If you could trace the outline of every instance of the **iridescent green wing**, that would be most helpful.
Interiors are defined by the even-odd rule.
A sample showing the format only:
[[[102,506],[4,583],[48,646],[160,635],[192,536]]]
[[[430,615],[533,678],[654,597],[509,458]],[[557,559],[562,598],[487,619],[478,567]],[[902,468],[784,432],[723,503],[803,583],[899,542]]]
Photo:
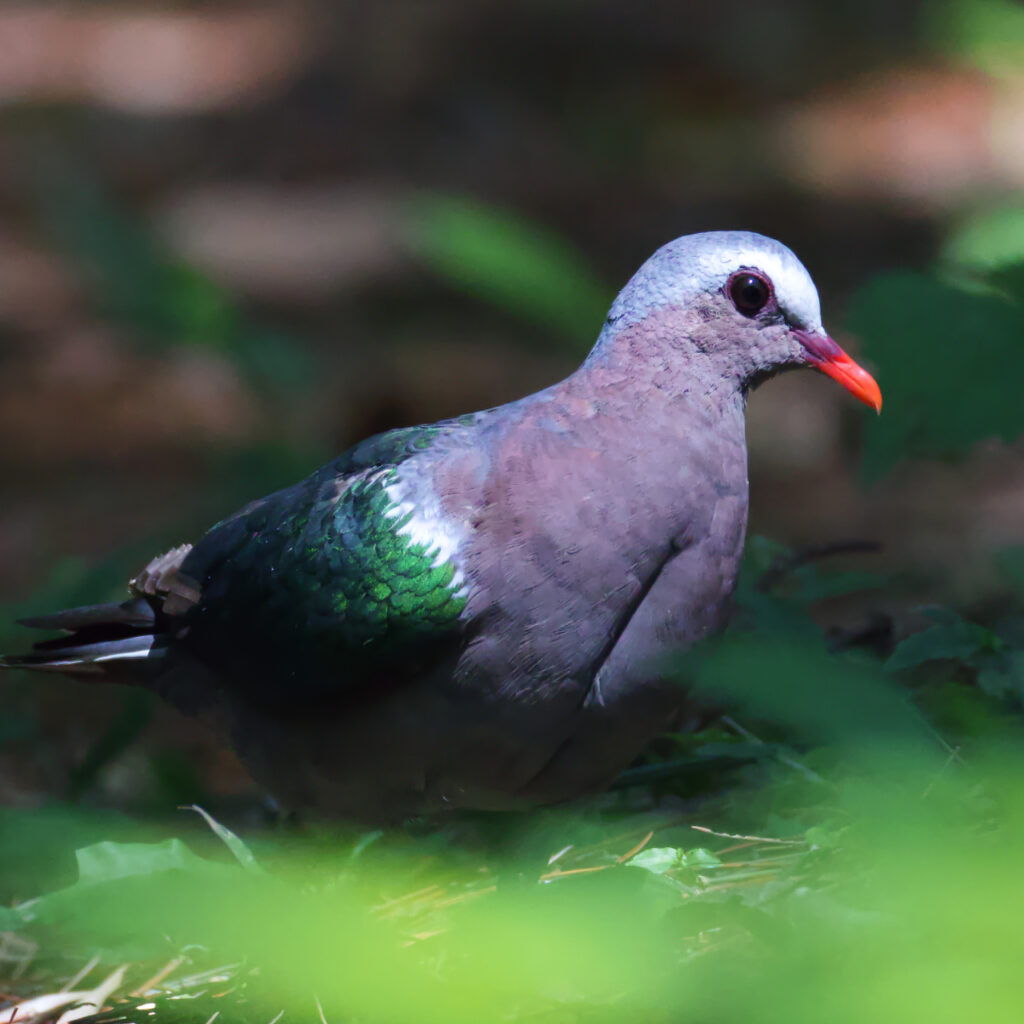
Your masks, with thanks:
[[[428,485],[416,475],[411,460],[429,449],[444,434],[464,426],[463,422],[391,432],[362,443],[302,482],[252,504],[214,528],[197,545],[181,568],[201,586],[201,600],[186,616],[182,643],[231,685],[265,701],[284,704],[313,698],[378,692],[380,687],[398,685],[436,666],[459,646],[466,589],[450,544],[433,543],[431,528],[444,532],[444,524],[419,521],[414,491]]]

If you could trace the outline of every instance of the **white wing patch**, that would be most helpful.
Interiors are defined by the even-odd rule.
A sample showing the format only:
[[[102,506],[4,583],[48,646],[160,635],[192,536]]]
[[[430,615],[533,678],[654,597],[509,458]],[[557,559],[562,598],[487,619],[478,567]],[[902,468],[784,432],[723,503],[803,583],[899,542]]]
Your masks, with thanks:
[[[423,547],[432,559],[432,568],[437,568],[447,563],[453,564],[455,572],[450,585],[456,597],[466,597],[469,588],[464,574],[460,552],[465,535],[464,527],[445,513],[435,492],[425,480],[403,478],[396,471],[384,488],[393,504],[385,514],[391,519],[409,516],[408,521],[396,532],[400,536],[407,537],[411,543]]]

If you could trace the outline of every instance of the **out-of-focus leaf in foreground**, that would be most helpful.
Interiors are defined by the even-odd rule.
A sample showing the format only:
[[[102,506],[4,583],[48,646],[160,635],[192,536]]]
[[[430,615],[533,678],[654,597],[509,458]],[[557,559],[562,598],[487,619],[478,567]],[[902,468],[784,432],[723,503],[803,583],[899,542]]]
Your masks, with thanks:
[[[302,871],[302,852],[286,871],[256,877],[237,864],[208,862],[173,840],[155,844],[102,844],[79,851],[80,882],[17,910],[22,932],[81,951],[86,937],[111,951],[164,957],[204,955],[224,964],[246,965],[246,1019],[270,1019],[278,1013],[312,1020],[318,1002],[329,1021],[471,1024],[501,1021],[781,1021],[818,1024],[823,1016],[840,1023],[1020,1019],[1019,948],[1024,935],[1024,891],[1019,883],[1019,857],[1024,839],[1024,764],[1010,749],[990,750],[970,763],[937,764],[914,750],[874,750],[878,770],[837,779],[812,828],[779,840],[652,822],[646,849],[598,860],[584,871],[560,857],[556,871],[522,858],[493,871],[459,853],[430,868],[413,846],[404,859],[336,856]],[[576,825],[567,816],[563,836],[571,845]],[[174,1021],[189,1020],[186,1003],[178,1004]]]

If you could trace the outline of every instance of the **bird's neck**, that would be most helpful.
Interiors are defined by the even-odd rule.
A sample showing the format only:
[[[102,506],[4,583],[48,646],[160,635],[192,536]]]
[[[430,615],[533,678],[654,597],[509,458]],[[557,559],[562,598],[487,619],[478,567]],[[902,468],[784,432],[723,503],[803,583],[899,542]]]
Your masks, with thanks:
[[[547,550],[544,560],[560,559],[583,547],[595,580],[645,578],[665,555],[665,546],[688,530],[707,535],[717,509],[727,507],[742,534],[747,495],[743,399],[737,387],[707,390],[699,378],[680,384],[673,371],[627,365],[613,360],[589,361],[564,381],[502,410],[486,457],[469,450],[459,465],[448,465],[439,487],[459,498],[450,505],[498,510],[485,524],[488,551]],[[505,575],[519,571],[511,553],[501,569]]]
[[[668,308],[647,315],[641,320],[631,323],[607,321],[592,350],[578,372],[584,375],[606,376],[618,373],[634,381],[638,389],[649,391],[653,389],[666,391],[677,396],[702,395],[724,406],[737,401],[741,408],[758,372],[757,366],[746,366],[729,345],[725,344],[715,323],[705,322],[690,311]]]
[[[588,396],[610,414],[617,406],[623,416],[640,425],[655,416],[686,430],[702,429],[743,440],[745,402],[751,383],[729,354],[716,347],[678,311],[669,310],[623,328],[608,323],[588,357],[576,372],[555,388],[568,394]]]
[[[600,479],[613,480],[623,491],[648,492],[652,501],[669,509],[686,500],[696,477],[708,482],[716,491],[746,493],[745,392],[740,382],[721,376],[711,360],[685,360],[678,358],[645,358],[616,344],[600,359],[589,359],[564,381],[526,401],[513,431],[535,429],[544,442],[529,460],[536,469],[549,458],[558,473],[567,474],[566,487],[578,484],[582,493]],[[595,480],[588,480],[588,464],[595,466]]]

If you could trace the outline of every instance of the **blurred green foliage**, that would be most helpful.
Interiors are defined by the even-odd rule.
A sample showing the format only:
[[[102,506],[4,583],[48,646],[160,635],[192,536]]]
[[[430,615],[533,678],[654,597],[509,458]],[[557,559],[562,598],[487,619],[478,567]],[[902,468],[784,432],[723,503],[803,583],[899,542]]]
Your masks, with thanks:
[[[599,331],[613,294],[588,266],[581,254],[553,231],[514,214],[481,202],[452,196],[427,195],[410,206],[409,219],[413,248],[426,264],[457,287],[547,331],[554,330],[571,340],[582,355],[587,351]]]
[[[889,662],[857,646],[829,655],[823,633],[807,616],[819,599],[854,585],[846,573],[759,540],[751,549],[736,627],[675,667],[682,680],[744,725],[727,745],[719,725],[679,740],[680,749],[729,745],[736,756],[726,785],[710,788],[681,818],[622,800],[500,819],[453,816],[439,830],[359,833],[350,830],[236,831],[205,813],[172,829],[52,811],[45,815],[0,811],[0,857],[5,891],[16,900],[0,913],[0,927],[38,943],[43,955],[36,985],[46,988],[47,965],[94,954],[111,966],[131,959],[141,979],[172,959],[198,980],[117,1003],[101,1020],[116,1020],[144,1001],[153,1021],[204,1021],[216,1008],[226,1022],[288,1016],[346,1022],[624,1021],[864,1021],[1017,1019],[1020,997],[1017,961],[1024,905],[1017,880],[1024,821],[1021,691],[980,684],[1013,643],[948,611],[934,613],[933,626],[899,644]],[[670,772],[656,783],[663,794],[684,791]],[[74,849],[78,880],[68,876]],[[1024,619],[1019,602],[1006,609]]]
[[[53,238],[90,278],[91,292],[106,318],[125,329],[129,340],[162,354],[189,347],[212,351],[236,365],[255,388],[274,397],[293,397],[313,379],[315,368],[311,352],[284,333],[254,322],[242,312],[229,294],[202,272],[165,254],[139,218],[128,215],[73,161],[47,160],[41,167],[35,195],[41,218]]]
[[[1024,262],[1024,207],[1013,205],[979,210],[965,218],[953,227],[942,246],[941,259],[953,272],[960,269],[983,275],[993,273]]]
[[[923,33],[941,53],[957,57],[993,76],[1018,77],[1024,58],[1024,9],[1013,0],[939,0],[922,6]]]
[[[864,432],[863,468],[866,479],[875,480],[903,459],[949,457],[966,453],[974,444],[995,438],[1013,442],[1024,430],[1018,383],[1024,368],[1024,309],[999,293],[969,291],[924,274],[901,271],[880,276],[867,284],[853,299],[848,316],[849,329],[861,338],[868,360],[877,366],[885,401],[884,414],[867,422]]]
[[[894,671],[914,667],[929,661],[941,659],[956,659],[967,660],[979,655],[1000,653],[1004,645],[998,636],[991,630],[965,620],[950,609],[930,609],[926,614],[936,621],[935,625],[911,635],[900,643],[886,663],[887,670]]]
[[[495,860],[450,846],[443,861],[412,845],[385,857],[346,858],[347,844],[312,855],[300,845],[268,854],[260,877],[225,859],[196,855],[178,840],[95,844],[78,849],[78,882],[5,910],[0,925],[41,942],[48,955],[85,948],[112,964],[131,958],[156,965],[180,953],[193,965],[237,965],[220,973],[237,979],[217,1006],[232,1020],[232,988],[244,989],[243,1019],[270,1019],[276,1012],[311,1017],[318,1002],[329,1021],[541,1021],[818,1020],[861,1021],[1016,1019],[1020,998],[1017,959],[1022,911],[1017,859],[1024,834],[1024,765],[1005,749],[980,750],[968,764],[893,738],[832,766],[826,788],[791,782],[737,793],[725,817],[745,831],[708,833],[656,821],[647,848],[631,853],[647,822],[592,847],[562,851],[553,868],[537,857]],[[204,1005],[145,995],[155,1020],[203,1020]],[[578,826],[565,816],[559,842],[572,847]],[[828,732],[840,732],[846,707],[837,707]]]

